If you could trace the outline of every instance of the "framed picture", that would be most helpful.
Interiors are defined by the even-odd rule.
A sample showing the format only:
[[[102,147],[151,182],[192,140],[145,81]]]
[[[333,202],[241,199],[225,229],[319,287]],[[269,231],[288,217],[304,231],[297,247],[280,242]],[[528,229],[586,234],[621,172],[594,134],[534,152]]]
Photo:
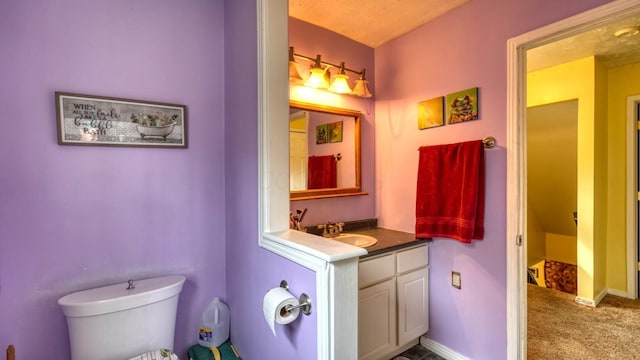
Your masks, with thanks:
[[[343,140],[343,121],[339,121],[339,122],[330,123],[328,126],[329,136],[329,142],[331,143],[342,142]]]
[[[323,144],[328,143],[328,124],[323,124],[321,125],[317,125],[316,128],[316,144]]]
[[[444,125],[444,96],[439,97],[424,101],[418,103],[418,128],[421,130]]]
[[[187,148],[186,125],[187,121],[186,106],[173,104],[108,97],[56,92],[55,94],[58,136],[58,145],[96,145],[119,146],[174,147]]]
[[[453,124],[478,119],[478,88],[477,87],[449,94],[446,97],[446,110],[447,124]]]

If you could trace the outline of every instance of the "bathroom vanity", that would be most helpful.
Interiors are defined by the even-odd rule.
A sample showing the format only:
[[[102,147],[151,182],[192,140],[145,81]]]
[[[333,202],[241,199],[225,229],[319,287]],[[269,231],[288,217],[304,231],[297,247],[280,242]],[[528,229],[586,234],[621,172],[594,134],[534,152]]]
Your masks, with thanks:
[[[344,223],[344,233],[369,236],[378,239],[374,246],[365,247],[367,254],[360,256],[358,267],[358,359],[363,360],[386,360],[416,344],[420,336],[429,330],[429,282],[428,239],[416,239],[414,234],[377,227],[377,219],[368,219]],[[318,233],[317,226],[311,226],[309,231]]]
[[[358,347],[359,359],[363,360],[386,359],[416,344],[419,337],[429,330],[429,296],[428,240],[415,239],[415,234],[374,227],[370,228],[350,229],[350,233],[369,235],[378,239],[378,243],[367,248],[368,254],[360,256],[358,275]]]

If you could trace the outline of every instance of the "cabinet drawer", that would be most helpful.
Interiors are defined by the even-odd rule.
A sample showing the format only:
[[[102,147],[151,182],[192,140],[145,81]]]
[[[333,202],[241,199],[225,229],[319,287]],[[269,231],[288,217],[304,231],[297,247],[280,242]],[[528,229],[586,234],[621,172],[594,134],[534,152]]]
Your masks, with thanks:
[[[403,251],[397,252],[397,272],[402,273],[428,265],[428,245],[418,247]]]
[[[395,276],[395,258],[394,254],[390,254],[368,260],[362,261],[359,263],[358,282],[360,289],[389,278]]]

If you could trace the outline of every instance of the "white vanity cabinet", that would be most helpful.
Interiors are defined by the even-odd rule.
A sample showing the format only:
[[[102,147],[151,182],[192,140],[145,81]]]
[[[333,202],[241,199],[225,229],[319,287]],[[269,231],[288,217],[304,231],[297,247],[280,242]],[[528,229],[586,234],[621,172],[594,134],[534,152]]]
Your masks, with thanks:
[[[360,261],[358,274],[359,280],[358,317],[358,347],[359,359],[376,359],[382,354],[390,354],[396,347],[396,331],[397,327],[396,314],[396,284],[395,253],[387,253],[381,256]]]
[[[429,318],[428,309],[428,248],[425,244],[409,248],[389,252],[359,261],[359,268],[358,345],[359,359],[365,360],[388,359],[390,355],[428,331]]]

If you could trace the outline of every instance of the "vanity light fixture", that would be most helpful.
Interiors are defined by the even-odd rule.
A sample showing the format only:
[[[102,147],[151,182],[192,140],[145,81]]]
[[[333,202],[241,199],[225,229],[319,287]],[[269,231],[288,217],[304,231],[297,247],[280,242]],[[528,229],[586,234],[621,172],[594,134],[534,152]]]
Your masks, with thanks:
[[[316,88],[325,89],[332,92],[342,94],[349,94],[367,98],[373,96],[368,86],[368,82],[365,77],[366,68],[361,71],[357,71],[346,67],[344,61],[338,65],[324,61],[319,54],[314,58],[295,53],[294,48],[290,46],[289,51],[289,71],[290,81],[294,83],[301,83],[304,81],[305,86]],[[302,59],[313,63],[310,67],[309,76],[305,82],[299,71],[296,59]],[[354,73],[360,76],[355,82],[353,91],[348,83],[349,76],[346,75],[346,71]],[[332,77],[330,72],[330,68],[337,68],[337,74]]]
[[[338,74],[334,75],[334,80],[328,90],[335,93],[344,94],[351,94],[352,91],[347,81],[348,77],[345,73],[345,63],[341,62]]]
[[[365,77],[366,69],[363,69],[360,77],[356,82],[352,94],[358,96],[368,98],[373,96],[368,87],[368,81]]]
[[[326,77],[330,78],[329,67],[323,68],[322,66],[321,55],[317,55],[315,60],[315,64],[310,68],[310,75],[304,84],[304,85],[309,87],[325,89],[329,87],[329,81]]]
[[[298,64],[295,60],[293,47],[289,47],[289,72],[290,82],[297,83],[303,83],[304,81],[303,77],[300,74],[298,70]]]

